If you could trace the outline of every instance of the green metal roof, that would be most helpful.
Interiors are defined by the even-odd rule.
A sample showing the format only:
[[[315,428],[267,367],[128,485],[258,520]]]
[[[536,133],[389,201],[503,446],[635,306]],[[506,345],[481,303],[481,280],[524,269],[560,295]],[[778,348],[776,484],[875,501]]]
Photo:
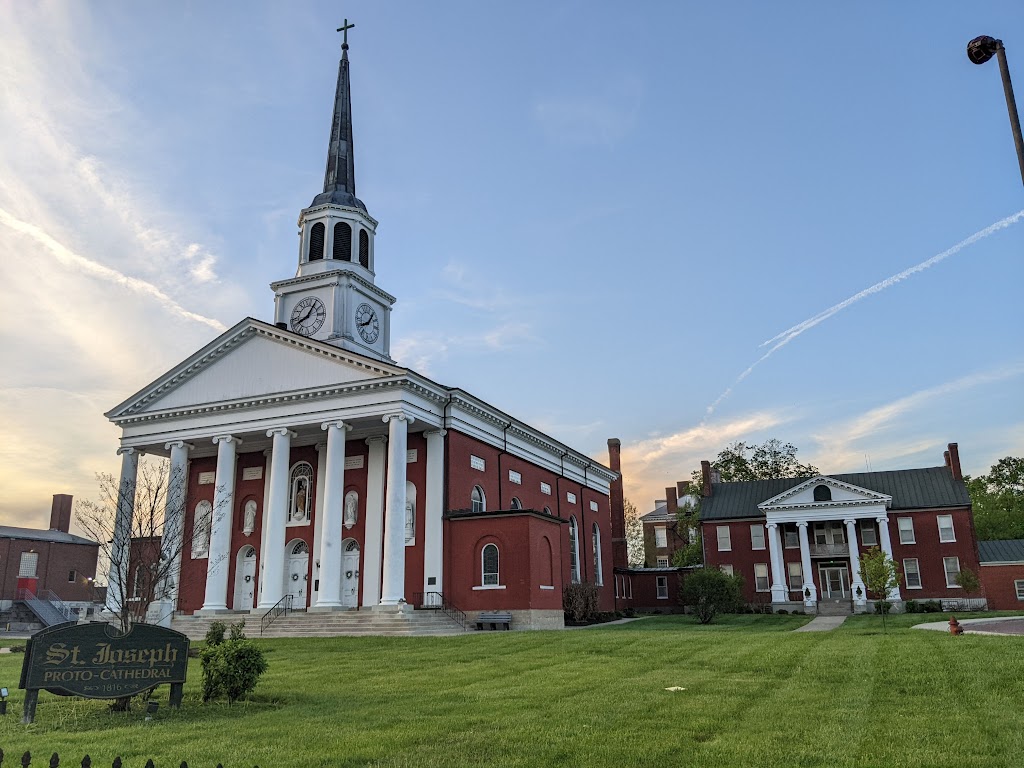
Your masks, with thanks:
[[[924,508],[963,507],[971,503],[964,481],[954,480],[948,466],[890,471],[823,475],[839,481],[893,497],[890,509],[897,510]],[[801,477],[713,484],[711,496],[702,500],[700,520],[712,520],[764,517],[757,505],[806,481],[810,477]]]
[[[1010,540],[978,541],[980,563],[1024,563],[1024,539]]]

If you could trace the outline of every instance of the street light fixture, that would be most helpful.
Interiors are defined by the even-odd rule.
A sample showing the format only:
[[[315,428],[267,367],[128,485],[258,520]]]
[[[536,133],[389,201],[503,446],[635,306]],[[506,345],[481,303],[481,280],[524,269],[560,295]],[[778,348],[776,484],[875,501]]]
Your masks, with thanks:
[[[1024,181],[1024,139],[1014,97],[1003,41],[984,35],[975,38],[968,43],[967,50],[968,56],[972,63],[979,65],[986,63],[994,56],[998,59],[1011,126],[1013,134],[1023,183]]]

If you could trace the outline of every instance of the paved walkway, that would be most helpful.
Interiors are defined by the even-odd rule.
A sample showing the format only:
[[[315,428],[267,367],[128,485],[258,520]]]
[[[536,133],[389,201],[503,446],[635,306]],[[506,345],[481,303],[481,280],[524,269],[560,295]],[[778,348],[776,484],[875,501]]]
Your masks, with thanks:
[[[1019,617],[1001,617],[958,620],[966,634],[1004,635],[1013,635],[1024,636],[1024,616]],[[944,621],[930,622],[914,625],[914,629],[924,629],[949,632],[948,619]]]
[[[830,631],[843,624],[847,616],[817,616],[809,623],[793,631],[798,632]]]

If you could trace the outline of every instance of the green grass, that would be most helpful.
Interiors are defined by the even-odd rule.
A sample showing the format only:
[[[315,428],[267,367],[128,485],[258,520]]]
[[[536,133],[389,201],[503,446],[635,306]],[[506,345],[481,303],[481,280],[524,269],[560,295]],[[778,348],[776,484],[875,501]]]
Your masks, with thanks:
[[[161,768],[185,761],[193,768],[224,762],[225,767],[498,765],[503,766],[1018,766],[1024,754],[1024,637],[953,636],[909,628],[911,621],[942,620],[942,614],[890,617],[889,633],[882,635],[880,617],[853,617],[841,629],[827,633],[791,633],[807,616],[734,616],[703,628],[688,617],[656,617],[626,625],[561,632],[484,633],[452,638],[344,638],[265,641],[270,668],[251,701],[233,706],[199,703],[200,666],[193,659],[183,709],[172,713],[163,703],[154,721],[146,724],[141,708],[127,714],[109,714],[105,703],[41,695],[35,725],[20,726],[22,692],[15,689],[22,656],[0,656],[0,682],[13,689],[9,716],[0,720],[0,746],[10,758],[30,749],[42,762],[55,750],[71,765],[88,752],[98,765],[109,765],[115,755],[140,768],[148,756]],[[166,703],[166,687],[156,697]]]

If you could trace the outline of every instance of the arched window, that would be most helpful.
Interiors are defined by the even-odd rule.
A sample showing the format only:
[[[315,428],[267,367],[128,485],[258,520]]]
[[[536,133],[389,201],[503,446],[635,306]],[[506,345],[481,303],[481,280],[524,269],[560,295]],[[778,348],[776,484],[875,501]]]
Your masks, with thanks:
[[[483,489],[479,486],[475,486],[472,492],[471,500],[472,502],[472,511],[475,513],[483,513],[486,509],[486,501]]]
[[[580,568],[578,538],[578,525],[575,516],[571,516],[569,522],[569,538],[571,579],[572,583],[578,583],[581,581]]]
[[[592,539],[593,547],[594,567],[593,571],[596,585],[603,585],[603,571],[601,555],[601,541],[600,530],[598,524],[594,522],[592,530]]]
[[[213,505],[209,500],[199,501],[194,511],[193,532],[191,547],[191,559],[199,559],[208,557],[212,525],[212,519]]]
[[[815,487],[813,494],[814,501],[818,502],[823,501],[832,501],[831,489],[827,486],[822,484]]]
[[[290,551],[290,555],[295,556],[304,554],[308,555],[309,551],[308,544],[304,541],[299,540],[292,547]]]
[[[550,507],[546,506],[543,509],[544,514],[551,516],[552,514]]]
[[[360,228],[359,237],[359,261],[360,265],[368,269],[369,267],[369,238],[367,232]]]
[[[317,222],[311,229],[310,235],[308,261],[322,260],[324,255],[325,233],[325,225],[321,222]]]
[[[546,536],[542,537],[541,552],[542,557],[540,571],[542,578],[542,584],[548,586],[553,585],[553,565],[552,548],[549,540]]]
[[[519,499],[515,497],[511,498],[510,507],[511,510],[522,510],[522,505]]]
[[[487,544],[482,551],[482,586],[499,585],[499,554],[497,546],[493,544]]]
[[[334,225],[333,234],[333,258],[336,260],[351,261],[352,230],[350,224],[343,222],[339,222]]]
[[[310,512],[312,504],[312,485],[313,471],[311,465],[306,462],[299,462],[292,469],[290,476],[290,496],[288,510],[288,525],[308,525],[310,521]]]

